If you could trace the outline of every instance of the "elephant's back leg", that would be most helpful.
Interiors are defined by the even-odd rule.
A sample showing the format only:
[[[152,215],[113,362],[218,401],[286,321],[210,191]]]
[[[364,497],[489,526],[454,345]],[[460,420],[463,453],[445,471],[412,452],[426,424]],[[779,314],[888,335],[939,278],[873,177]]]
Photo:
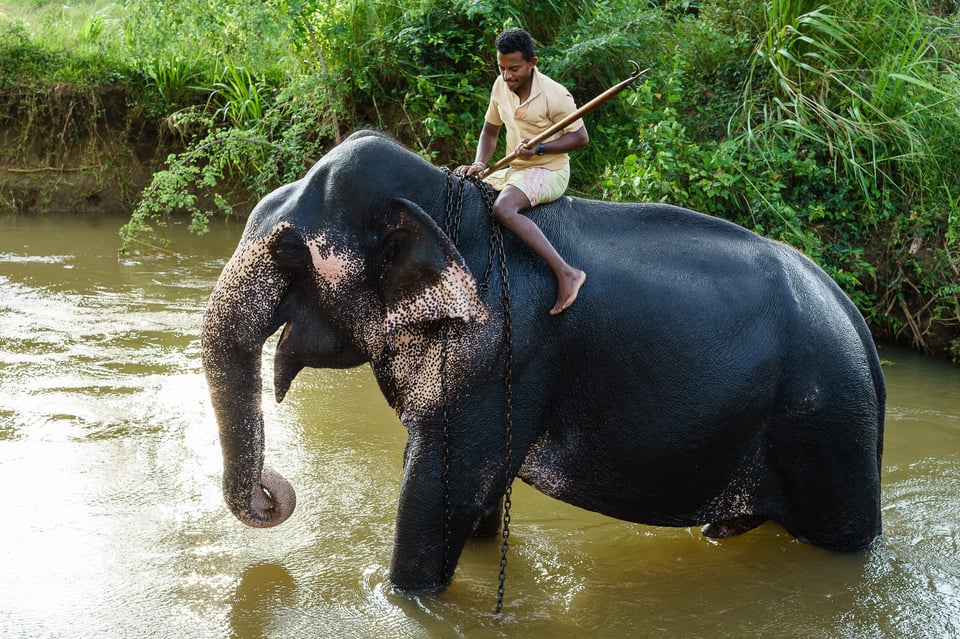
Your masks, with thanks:
[[[783,512],[779,520],[795,537],[808,543],[833,550],[858,550],[867,546],[881,533],[880,492],[880,472],[876,454],[878,434],[875,421],[872,425],[861,415],[853,418],[861,421],[815,419],[812,415],[799,423],[783,425],[793,435],[781,441],[771,455],[771,463],[776,467],[783,493]]]

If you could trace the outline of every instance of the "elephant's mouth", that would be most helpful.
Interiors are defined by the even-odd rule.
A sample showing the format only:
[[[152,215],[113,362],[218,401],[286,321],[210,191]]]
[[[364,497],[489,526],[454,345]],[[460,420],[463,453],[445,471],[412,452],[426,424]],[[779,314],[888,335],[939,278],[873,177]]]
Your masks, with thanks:
[[[293,381],[304,367],[320,368],[350,368],[361,365],[368,360],[359,350],[346,341],[337,337],[335,332],[319,317],[308,315],[305,311],[301,311],[286,321],[280,336],[274,358],[274,389],[276,400],[281,403],[288,392]]]

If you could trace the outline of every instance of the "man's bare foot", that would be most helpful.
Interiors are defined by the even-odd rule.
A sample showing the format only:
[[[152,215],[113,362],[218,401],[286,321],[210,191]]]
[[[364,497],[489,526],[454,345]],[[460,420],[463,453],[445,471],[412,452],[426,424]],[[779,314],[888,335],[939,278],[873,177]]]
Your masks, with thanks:
[[[578,269],[571,269],[571,272],[558,280],[559,291],[557,300],[554,306],[550,311],[550,315],[558,315],[574,303],[578,295],[579,291],[586,279],[586,273]]]

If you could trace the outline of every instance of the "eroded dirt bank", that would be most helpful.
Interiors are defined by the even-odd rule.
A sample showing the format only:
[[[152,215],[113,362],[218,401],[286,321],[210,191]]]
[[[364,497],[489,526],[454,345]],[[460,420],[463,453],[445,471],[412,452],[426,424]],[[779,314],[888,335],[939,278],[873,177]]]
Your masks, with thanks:
[[[0,211],[36,214],[48,213],[113,214],[129,212],[141,191],[176,141],[161,135],[159,120],[147,116],[143,108],[135,103],[123,87],[108,84],[96,89],[56,85],[46,90],[23,88],[0,91]]]

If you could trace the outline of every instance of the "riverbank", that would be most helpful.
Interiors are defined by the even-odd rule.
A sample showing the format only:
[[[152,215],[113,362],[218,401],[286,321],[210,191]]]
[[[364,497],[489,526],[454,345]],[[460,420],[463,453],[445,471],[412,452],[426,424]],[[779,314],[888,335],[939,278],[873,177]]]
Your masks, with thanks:
[[[158,121],[146,116],[130,91],[119,85],[83,86],[61,84],[43,88],[21,87],[0,91],[0,211],[30,214],[63,213],[87,215],[108,214],[129,214],[173,143],[162,138]]]

